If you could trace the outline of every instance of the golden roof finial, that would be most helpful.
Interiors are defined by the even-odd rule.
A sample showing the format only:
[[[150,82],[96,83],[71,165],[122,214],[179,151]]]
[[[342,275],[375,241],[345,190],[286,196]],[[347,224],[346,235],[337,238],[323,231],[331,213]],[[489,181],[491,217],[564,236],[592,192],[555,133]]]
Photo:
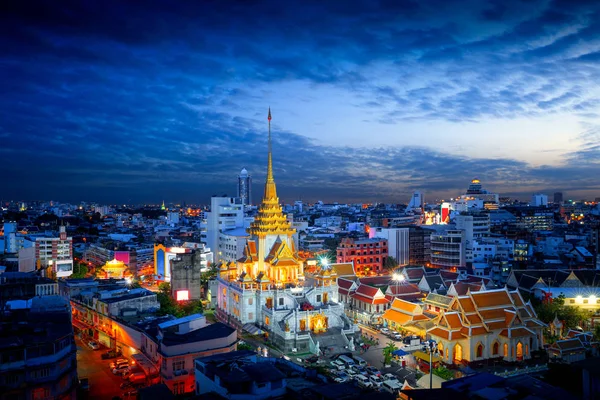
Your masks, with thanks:
[[[268,165],[266,182],[265,186],[264,199],[272,199],[277,197],[275,181],[273,175],[272,152],[271,127],[271,111],[269,106],[268,117]]]

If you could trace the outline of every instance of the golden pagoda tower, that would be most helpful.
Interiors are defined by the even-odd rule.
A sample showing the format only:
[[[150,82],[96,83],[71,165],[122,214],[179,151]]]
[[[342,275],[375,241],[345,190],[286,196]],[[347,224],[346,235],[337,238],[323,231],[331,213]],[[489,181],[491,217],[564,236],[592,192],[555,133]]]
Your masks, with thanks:
[[[263,198],[258,210],[258,213],[248,230],[251,239],[247,242],[243,257],[239,261],[237,273],[249,275],[261,284],[272,283],[280,284],[290,282],[295,282],[299,278],[303,277],[303,269],[304,261],[297,253],[293,238],[296,231],[291,226],[280,205],[273,173],[271,126],[271,111],[269,107],[268,118],[268,158],[267,173]]]

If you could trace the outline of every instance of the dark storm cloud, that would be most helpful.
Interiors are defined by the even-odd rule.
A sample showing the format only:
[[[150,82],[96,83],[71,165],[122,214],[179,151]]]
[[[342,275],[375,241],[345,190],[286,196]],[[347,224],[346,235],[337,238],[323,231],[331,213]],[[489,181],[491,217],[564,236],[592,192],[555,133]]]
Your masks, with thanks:
[[[600,79],[598,61],[599,8],[597,2],[370,1],[345,2],[197,1],[171,3],[162,1],[127,2],[47,1],[4,3],[0,19],[0,92],[0,156],[12,179],[5,185],[6,196],[14,197],[150,201],[166,197],[205,201],[212,193],[233,192],[232,176],[244,165],[258,178],[266,163],[264,114],[249,118],[240,112],[264,103],[262,83],[303,81],[340,88],[356,95],[374,114],[372,120],[390,124],[406,121],[477,121],[483,117],[504,118],[529,117],[567,111],[589,116],[598,109],[598,93],[590,93],[589,83]],[[500,190],[513,191],[508,182],[543,189],[577,181],[581,190],[594,188],[593,163],[598,162],[598,148],[590,140],[566,158],[573,163],[566,167],[531,167],[527,162],[509,159],[469,158],[418,147],[356,148],[341,142],[338,147],[327,147],[294,132],[278,132],[275,143],[278,179],[285,201],[309,192],[314,199],[393,200],[416,188],[438,193],[462,189],[475,174]],[[375,64],[387,64],[387,75],[377,75]]]

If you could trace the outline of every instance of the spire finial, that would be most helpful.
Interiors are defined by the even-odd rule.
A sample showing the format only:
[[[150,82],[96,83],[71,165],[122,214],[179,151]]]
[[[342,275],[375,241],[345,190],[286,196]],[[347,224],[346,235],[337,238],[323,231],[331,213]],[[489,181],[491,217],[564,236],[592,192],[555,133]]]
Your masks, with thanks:
[[[272,155],[272,150],[271,127],[271,119],[272,119],[270,107],[269,106],[268,113],[268,165],[267,174],[264,197],[267,199],[275,198],[277,196],[273,174]]]

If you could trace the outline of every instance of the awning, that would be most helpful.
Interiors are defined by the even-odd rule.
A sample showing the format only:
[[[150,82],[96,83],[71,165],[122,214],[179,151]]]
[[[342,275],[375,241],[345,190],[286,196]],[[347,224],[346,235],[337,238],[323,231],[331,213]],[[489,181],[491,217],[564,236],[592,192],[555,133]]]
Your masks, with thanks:
[[[426,353],[422,351],[416,351],[412,354],[415,358],[420,359],[429,363],[430,357],[429,353]],[[436,355],[432,355],[432,362],[437,362],[441,361],[441,358],[440,357]]]
[[[248,324],[243,325],[243,330],[246,331],[252,335],[259,335],[264,333],[264,331],[259,328],[255,325],[250,323],[246,323]]]
[[[140,353],[136,353],[131,356],[135,363],[147,376],[151,376],[158,375],[158,370],[155,366],[144,354]]]
[[[396,356],[405,356],[410,354],[401,349],[398,349],[392,352],[392,354]]]

